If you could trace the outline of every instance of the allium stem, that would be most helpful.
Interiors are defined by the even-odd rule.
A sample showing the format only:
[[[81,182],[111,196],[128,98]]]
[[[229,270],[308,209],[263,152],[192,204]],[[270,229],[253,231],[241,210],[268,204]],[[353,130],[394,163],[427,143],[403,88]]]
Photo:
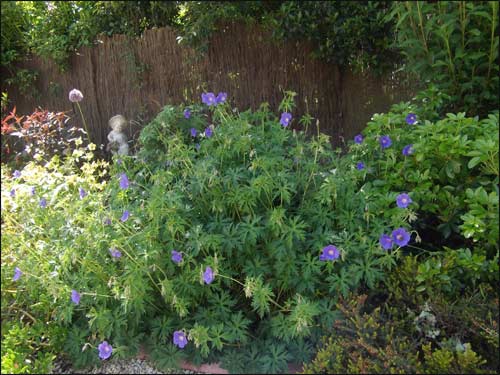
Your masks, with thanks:
[[[80,106],[79,102],[76,102],[76,104],[79,110],[80,114],[81,115],[85,130],[87,134],[88,142],[91,143],[90,138],[90,134],[88,130],[87,124],[83,115],[83,113]]]

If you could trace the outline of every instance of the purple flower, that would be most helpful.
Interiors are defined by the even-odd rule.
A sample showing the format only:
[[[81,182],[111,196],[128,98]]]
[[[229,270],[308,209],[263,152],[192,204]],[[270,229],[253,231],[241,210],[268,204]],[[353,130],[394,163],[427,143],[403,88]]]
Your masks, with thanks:
[[[21,172],[17,170],[16,169],[13,173],[13,178],[17,178],[21,177]]]
[[[11,189],[10,193],[9,193],[11,197],[15,198],[13,197],[15,197],[16,189],[14,188],[12,189]]]
[[[108,216],[104,221],[104,225],[111,225],[111,220]]]
[[[214,94],[210,92],[208,93],[202,93],[201,98],[202,96],[202,102],[207,105],[209,106],[216,105],[216,98]]]
[[[388,250],[392,249],[393,246],[393,242],[390,236],[386,234],[382,234],[379,239],[379,242],[381,246],[384,250]]]
[[[16,281],[21,277],[22,273],[22,271],[17,267],[15,267],[15,272],[12,280],[15,281]]]
[[[171,258],[173,262],[179,264],[182,260],[182,255],[181,253],[176,251],[177,250],[172,250],[171,254]]]
[[[119,184],[121,189],[127,189],[129,186],[129,181],[126,174],[124,173],[123,172],[120,176],[120,180]]]
[[[205,135],[208,139],[209,138],[212,136],[213,132],[210,126],[206,128],[205,131]]]
[[[120,165],[122,164],[122,159],[117,159],[117,164]]]
[[[34,196],[36,194],[35,187],[31,187],[31,195]]]
[[[323,261],[335,260],[339,258],[340,254],[339,250],[333,245],[329,245],[325,247],[324,247],[320,256],[320,260]]]
[[[123,222],[127,221],[127,218],[128,220],[130,214],[128,210],[125,210],[120,220]]]
[[[71,293],[71,298],[72,302],[76,304],[77,306],[80,302],[80,295],[76,290],[72,290]]]
[[[354,141],[356,144],[360,144],[362,143],[364,138],[363,137],[361,134],[359,134],[354,137]]]
[[[191,113],[190,109],[185,109],[184,112],[184,117],[187,119],[189,119],[191,115]]]
[[[406,120],[407,124],[412,125],[416,123],[417,119],[417,118],[416,114],[412,113],[410,113],[406,116]]]
[[[41,208],[45,208],[47,207],[47,203],[46,199],[42,197],[40,200],[39,204]]]
[[[84,189],[80,187],[79,190],[80,199],[83,199],[87,194]]]
[[[219,92],[219,93],[215,99],[217,104],[220,104],[225,102],[227,98],[227,93],[223,92]]]
[[[404,156],[408,156],[412,154],[413,154],[413,144],[408,144],[410,145],[405,146],[402,151],[402,153]]]
[[[379,140],[380,144],[383,149],[387,148],[391,146],[392,142],[389,136],[381,136]]]
[[[393,240],[398,246],[403,247],[407,245],[410,239],[410,234],[403,228],[398,228],[392,232],[392,238]]]
[[[207,266],[207,267],[203,275],[203,279],[206,284],[210,284],[214,279],[214,275],[213,271],[210,266]]]
[[[187,338],[184,332],[182,331],[175,331],[173,337],[173,343],[177,346],[182,349],[187,345]]]
[[[357,169],[360,170],[364,169],[365,167],[364,163],[362,162],[358,162],[356,166]]]
[[[292,118],[292,116],[291,114],[287,112],[284,112],[281,114],[280,123],[283,127],[287,127],[289,124]]]
[[[110,248],[109,251],[112,257],[116,258],[120,258],[122,255],[120,251],[118,249],[114,248]]]
[[[82,94],[79,90],[75,89],[74,89],[69,92],[69,100],[72,102],[79,102],[83,99],[83,95]]]
[[[102,343],[98,345],[99,356],[102,360],[106,360],[107,359],[111,356],[112,352],[112,347],[107,341],[103,341]]]
[[[199,151],[201,147],[202,146],[198,143],[194,145],[196,146],[195,147],[197,151]]]
[[[403,193],[399,195],[398,195],[396,199],[397,206],[401,208],[406,208],[412,201],[408,194],[404,193]]]
[[[196,137],[197,135],[197,130],[195,128],[191,128],[190,131],[190,133],[192,137]]]

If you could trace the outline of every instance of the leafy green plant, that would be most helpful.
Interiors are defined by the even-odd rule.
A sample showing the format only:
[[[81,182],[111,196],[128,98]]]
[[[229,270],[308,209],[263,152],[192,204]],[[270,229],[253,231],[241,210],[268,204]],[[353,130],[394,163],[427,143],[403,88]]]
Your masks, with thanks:
[[[478,115],[484,116],[489,112],[498,108],[499,74],[497,61],[499,40],[498,33],[498,2],[490,1],[473,2],[469,1],[407,2],[394,2],[392,10],[387,19],[395,19],[397,40],[395,44],[406,58],[406,69],[416,75],[420,81],[435,84],[441,92],[449,95],[450,99],[442,109],[441,114],[448,112],[465,112],[470,116]]]

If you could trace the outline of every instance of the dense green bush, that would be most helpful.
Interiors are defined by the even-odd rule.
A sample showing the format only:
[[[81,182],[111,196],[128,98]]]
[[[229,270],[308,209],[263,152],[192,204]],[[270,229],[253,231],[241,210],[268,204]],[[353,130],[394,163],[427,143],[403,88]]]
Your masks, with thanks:
[[[450,98],[441,112],[442,116],[448,112],[464,112],[470,116],[479,115],[483,118],[489,112],[498,108],[499,96],[499,76],[498,53],[499,42],[498,31],[498,1],[467,1],[407,2],[394,2],[390,17],[397,22],[397,40],[395,44],[406,58],[405,69],[415,75],[418,81],[423,82],[425,86],[430,83],[436,85],[442,93],[448,94]]]
[[[56,157],[43,168],[30,164],[13,178],[4,177],[7,182],[2,184],[3,260],[2,286],[22,285],[22,292],[5,299],[36,315],[50,311],[51,319],[69,329],[65,349],[79,367],[98,360],[95,348],[103,339],[111,343],[117,357],[133,354],[142,338],[147,337],[153,355],[163,366],[170,365],[186,354],[197,362],[218,358],[233,371],[283,372],[288,360],[306,361],[323,328],[330,326],[336,313],[332,309],[338,295],[373,287],[395,263],[400,251],[386,252],[378,244],[380,234],[400,227],[409,228],[407,211],[391,205],[385,197],[377,203],[361,189],[364,173],[341,161],[332,150],[327,137],[322,134],[307,142],[304,133],[285,129],[265,104],[256,112],[232,113],[226,104],[220,104],[208,113],[196,106],[191,107],[191,118],[184,118],[182,108],[166,107],[141,134],[142,149],[137,158],[125,157],[112,168],[109,183],[97,181],[105,172],[103,163],[84,164],[81,171],[74,171],[74,157],[60,163]],[[189,339],[188,347],[181,351],[172,346],[172,333],[184,329]],[[387,208],[375,218],[364,211],[370,202]],[[338,248],[332,252],[332,261],[321,261],[322,249],[331,244]],[[290,93],[279,108],[290,113],[294,102]],[[214,273],[214,281],[208,285],[202,280],[209,265]],[[183,260],[178,265],[171,259],[174,248],[183,255]],[[77,306],[70,299],[73,288],[80,293],[81,301]],[[131,185],[124,189],[119,183],[122,172],[127,175]],[[23,272],[19,280],[11,281],[16,266]],[[110,256],[110,249],[120,249],[121,258]],[[190,133],[191,126],[199,132],[195,138]],[[215,124],[211,138],[207,126]],[[31,186],[35,186],[35,196],[29,193]]]

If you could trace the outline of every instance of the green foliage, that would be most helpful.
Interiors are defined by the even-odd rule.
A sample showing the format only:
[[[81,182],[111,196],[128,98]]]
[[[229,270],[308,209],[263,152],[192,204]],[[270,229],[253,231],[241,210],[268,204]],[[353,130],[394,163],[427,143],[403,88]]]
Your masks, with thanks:
[[[394,2],[392,11],[389,17],[397,22],[397,40],[395,44],[406,58],[406,69],[414,74],[422,82],[435,84],[441,92],[449,95],[450,100],[440,113],[464,111],[470,116],[478,115],[484,116],[489,112],[498,108],[499,77],[498,58],[499,39],[498,34],[498,1],[450,1],[428,2],[416,1],[418,2]]]
[[[425,337],[419,336],[404,310],[396,310],[387,304],[382,308],[378,307],[369,313],[363,312],[367,295],[362,296],[351,299],[338,305],[343,314],[342,319],[337,320],[331,335],[323,338],[322,345],[315,358],[304,367],[303,374],[344,373],[354,374],[359,373],[441,373],[445,374],[472,373],[494,373],[493,366],[485,366],[487,361],[474,351],[470,343],[461,344],[460,340],[443,340],[436,345],[428,341]]]
[[[414,201],[406,212],[415,222],[420,238],[434,249],[444,246],[453,247],[474,247],[481,253],[486,254],[490,260],[498,251],[498,136],[499,132],[498,111],[492,113],[482,120],[466,117],[464,113],[450,114],[435,123],[426,119],[428,109],[421,110],[412,104],[402,103],[394,106],[389,113],[381,115],[375,114],[363,132],[367,139],[361,145],[353,144],[345,160],[353,164],[362,160],[366,165],[366,182],[363,188],[369,195],[370,189],[376,189],[372,194],[389,196],[391,191],[408,192]],[[389,148],[382,150],[377,139],[383,135],[389,135],[393,143]],[[418,122],[414,125],[407,125],[404,118],[410,113],[416,113]],[[413,155],[402,156],[402,149],[409,144],[413,145]],[[381,207],[368,207],[368,213],[377,212]]]

